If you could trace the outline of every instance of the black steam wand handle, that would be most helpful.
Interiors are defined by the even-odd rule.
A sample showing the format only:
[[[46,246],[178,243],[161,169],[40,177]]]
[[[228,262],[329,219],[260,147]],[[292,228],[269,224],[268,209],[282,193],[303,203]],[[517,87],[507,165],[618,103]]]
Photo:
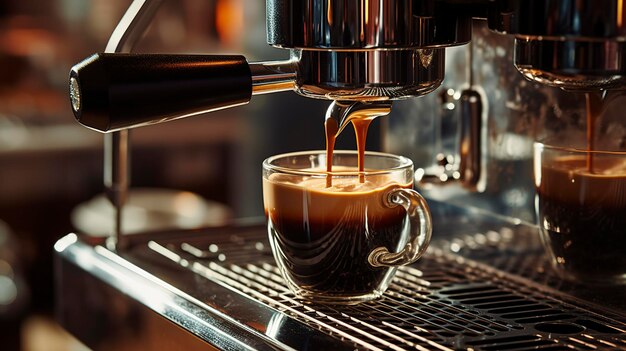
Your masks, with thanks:
[[[252,94],[252,76],[249,64],[243,56],[231,55],[181,55],[159,54],[116,54],[100,53],[92,56],[75,65],[70,72],[70,96],[75,117],[83,126],[103,132],[107,132],[162,122],[248,103]]]

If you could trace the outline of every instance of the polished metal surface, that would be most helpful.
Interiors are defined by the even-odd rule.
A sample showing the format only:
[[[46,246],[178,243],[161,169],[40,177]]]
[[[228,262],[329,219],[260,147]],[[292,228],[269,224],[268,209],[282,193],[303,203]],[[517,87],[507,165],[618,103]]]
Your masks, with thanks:
[[[517,69],[528,79],[543,84],[566,89],[587,91],[613,89],[624,89],[626,85],[626,43],[621,41],[612,41],[542,40],[522,38],[515,38],[515,55],[514,62]]]
[[[391,111],[392,105],[391,101],[370,102],[372,103],[361,102],[339,101],[333,101],[327,110],[325,117],[325,121],[334,120],[338,128],[335,136],[338,136],[348,124],[352,122],[355,118],[360,119],[372,119],[388,115]]]
[[[270,93],[284,91],[293,90],[296,78],[296,69],[297,65],[295,61],[291,60],[286,60],[288,61],[262,62],[251,63],[249,65],[252,77],[252,94],[255,95]]]
[[[460,157],[459,168],[460,179],[465,187],[477,190],[481,190],[484,186],[480,184],[484,174],[484,170],[481,152],[483,145],[483,121],[484,117],[483,104],[483,96],[475,89],[470,88],[462,90],[460,98],[460,126],[460,138],[459,142],[460,148],[459,153]]]
[[[444,47],[468,42],[471,37],[471,16],[446,1],[403,1],[399,0],[381,1],[333,1],[312,0],[304,1],[282,0],[270,0],[266,2],[267,41],[271,45],[292,50],[292,59],[298,63],[295,91],[301,95],[314,98],[340,100],[373,100],[400,99],[424,95],[434,90],[443,81],[444,69]]]
[[[575,90],[623,89],[626,82],[626,68],[624,64],[626,33],[626,12],[622,1],[606,0],[549,0],[500,0],[492,2],[490,10],[489,27],[502,33],[515,35],[515,65],[526,78],[546,85]]]
[[[458,171],[459,179],[466,188],[479,191],[483,191],[485,187],[485,162],[481,151],[484,147],[484,134],[486,119],[486,113],[484,104],[485,98],[475,85],[475,74],[473,65],[474,57],[474,46],[471,42],[467,47],[467,80],[469,84],[468,88],[462,90],[459,99],[460,117],[459,158]]]
[[[362,49],[388,49],[447,46],[467,43],[471,37],[471,14],[466,11],[459,11],[452,1],[427,0],[423,1],[391,0],[356,1],[344,0],[330,1],[320,0],[267,0],[266,4],[267,32],[267,40],[270,45],[284,48],[357,50]]]
[[[280,348],[271,346],[272,342],[260,333],[254,333],[224,313],[223,307],[236,302],[237,306],[250,309],[255,307],[239,294],[231,295],[228,290],[214,285],[198,284],[197,288],[206,288],[206,292],[220,294],[213,297],[211,303],[220,305],[212,305],[196,300],[174,286],[170,285],[101,246],[94,248],[78,241],[72,233],[56,243],[55,250],[64,257],[56,262],[57,278],[57,290],[60,294],[56,317],[63,327],[93,350],[130,349],[159,350],[196,350],[203,349],[242,350],[274,350]],[[193,283],[193,275],[177,271],[176,276]],[[272,315],[263,315],[261,310],[256,313],[267,318],[264,322],[268,322]]]
[[[104,186],[107,197],[113,205],[115,209],[115,223],[113,232],[111,233],[112,239],[111,244],[120,249],[124,249],[126,244],[122,228],[123,216],[123,206],[125,205],[128,195],[128,190],[130,183],[130,158],[129,130],[122,130],[104,135]]]
[[[115,28],[105,48],[105,52],[112,53],[127,53],[132,51],[132,48],[141,37],[151,22],[155,14],[163,0],[133,0]]]
[[[506,34],[514,34],[529,38],[559,40],[583,40],[594,39],[626,41],[626,14],[623,1],[619,0],[497,0],[491,2],[489,17],[489,24],[490,28]]]
[[[487,214],[471,208],[458,208],[431,201],[436,231],[432,249],[416,264],[400,269],[389,289],[381,299],[353,306],[328,305],[297,300],[286,287],[271,255],[264,225],[251,225],[200,231],[161,233],[135,237],[132,251],[116,254],[102,247],[89,247],[72,234],[64,237],[55,246],[59,261],[59,295],[79,298],[60,300],[59,313],[61,323],[93,349],[105,349],[106,340],[127,340],[135,334],[156,342],[175,330],[179,335],[181,345],[198,338],[213,347],[225,349],[282,349],[453,350],[457,349],[496,350],[626,349],[626,303],[623,299],[626,287],[617,287],[612,290],[569,283],[545,284],[547,276],[552,281],[559,280],[546,266],[547,261],[541,253],[536,227]],[[148,311],[172,322],[170,328],[156,330],[146,327]],[[84,314],[99,315],[98,324],[106,326],[101,333],[95,332],[93,318],[85,322]],[[133,303],[113,304],[124,296]],[[126,326],[137,332],[123,334]],[[536,273],[519,275],[528,270]],[[92,285],[94,280],[105,284]]]
[[[439,94],[440,104],[444,119],[453,113],[456,108],[459,114],[451,118],[458,118],[458,128],[443,127],[439,132],[440,138],[444,139],[447,133],[457,140],[453,156],[440,152],[438,156],[438,165],[419,175],[418,180],[424,183],[440,185],[458,182],[465,188],[474,191],[482,192],[485,188],[486,172],[486,165],[482,150],[485,146],[485,125],[487,118],[487,108],[484,104],[486,98],[475,84],[473,61],[473,43],[466,45],[467,59],[466,78],[469,86],[459,92],[449,89]]]
[[[149,246],[147,251],[140,249],[120,256],[100,246],[92,247],[81,242],[73,233],[57,241],[55,248],[59,258],[57,262],[57,290],[59,298],[57,305],[57,318],[63,327],[78,338],[93,350],[105,350],[126,348],[152,350],[198,350],[202,349],[241,350],[300,350],[312,344],[320,349],[351,350],[350,346],[288,317],[282,312],[262,304],[227,284],[206,278],[188,269],[181,270],[170,264],[170,258],[155,254]],[[235,232],[224,228],[218,236],[222,239],[236,239],[241,235],[248,235],[255,232],[241,228]],[[213,257],[218,258],[224,255],[217,252]]]
[[[445,53],[444,49],[417,49],[413,50],[378,50],[356,51],[292,50],[292,57],[297,63],[297,76],[295,90],[298,94],[308,97],[321,99],[370,101],[374,100],[403,99],[427,94],[439,86],[444,77],[444,67]]]
[[[385,142],[385,151],[410,157],[416,164],[417,174],[422,174],[430,181],[419,190],[431,197],[457,204],[481,207],[493,212],[533,221],[535,216],[534,201],[535,192],[532,169],[532,141],[555,137],[574,143],[585,140],[586,125],[584,96],[578,92],[559,89],[525,79],[511,63],[515,58],[513,36],[499,34],[489,30],[486,21],[476,20],[473,25],[473,39],[470,46],[446,49],[446,77],[440,88],[431,94],[412,100],[395,102],[393,110],[385,120],[388,126]],[[484,122],[482,128],[482,144],[480,157],[483,162],[485,185],[481,190],[473,191],[464,187],[458,182],[445,182],[441,187],[431,183],[442,183],[441,179],[459,179],[458,166],[460,161],[459,144],[460,125],[462,109],[461,94],[470,85],[483,96]],[[606,103],[607,109],[604,119],[607,127],[598,132],[598,138],[617,142],[623,139],[625,121],[620,106],[625,102]],[[474,84],[469,83],[467,69],[471,64],[474,74]],[[466,49],[472,45],[474,60],[468,61]],[[578,83],[577,76],[572,74],[573,81],[568,83]],[[621,96],[624,92],[616,91],[610,94]],[[584,84],[591,82],[584,77],[580,82]],[[602,71],[598,71],[595,78],[601,78]]]

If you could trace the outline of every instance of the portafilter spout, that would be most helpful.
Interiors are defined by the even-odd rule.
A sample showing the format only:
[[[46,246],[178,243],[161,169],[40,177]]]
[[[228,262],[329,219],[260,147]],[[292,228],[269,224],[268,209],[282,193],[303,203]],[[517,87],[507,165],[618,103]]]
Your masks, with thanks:
[[[351,101],[333,101],[327,110],[325,116],[326,124],[330,120],[336,121],[337,131],[334,136],[338,136],[345,127],[354,119],[372,119],[387,115],[391,112],[392,101],[375,101],[371,102]]]

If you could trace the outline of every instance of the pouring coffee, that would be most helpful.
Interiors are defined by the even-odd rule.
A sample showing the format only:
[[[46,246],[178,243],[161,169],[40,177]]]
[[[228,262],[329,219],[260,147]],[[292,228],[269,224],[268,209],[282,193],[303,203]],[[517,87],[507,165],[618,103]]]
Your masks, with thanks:
[[[586,144],[575,144],[579,148],[539,142],[535,146],[535,178],[537,193],[537,213],[543,242],[548,255],[557,271],[564,277],[578,282],[622,284],[626,282],[626,150],[600,150],[597,132],[602,113],[608,102],[600,92],[586,93],[587,117]]]
[[[355,151],[336,151],[333,158],[333,173],[326,172],[326,151],[313,151],[280,155],[269,158],[263,164],[263,182],[264,204],[271,247],[277,263],[289,287],[298,297],[336,303],[357,303],[378,297],[385,291],[398,266],[415,262],[424,252],[430,240],[431,224],[429,209],[421,195],[411,189],[413,180],[412,162],[404,157],[379,153],[366,153],[362,159]],[[365,171],[358,171],[359,158],[364,162]],[[331,187],[326,186],[329,174],[333,178]]]

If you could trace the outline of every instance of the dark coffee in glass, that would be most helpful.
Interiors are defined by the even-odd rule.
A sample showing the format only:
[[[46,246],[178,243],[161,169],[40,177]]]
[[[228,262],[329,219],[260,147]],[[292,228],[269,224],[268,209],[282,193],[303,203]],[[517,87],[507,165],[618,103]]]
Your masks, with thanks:
[[[270,243],[278,265],[289,286],[297,296],[332,302],[359,302],[380,296],[388,286],[398,265],[410,263],[417,259],[425,249],[430,236],[430,219],[425,202],[412,188],[412,163],[407,159],[398,156],[368,152],[365,157],[365,171],[359,173],[357,163],[358,155],[353,152],[335,151],[333,173],[325,172],[325,152],[315,152],[287,154],[268,159],[264,165],[263,190]]]
[[[535,177],[538,196],[537,207],[539,224],[541,228],[543,241],[555,267],[566,277],[580,281],[602,283],[626,283],[626,152],[593,152],[593,164],[590,168],[588,153],[592,151],[560,148],[537,144],[535,152]]]

